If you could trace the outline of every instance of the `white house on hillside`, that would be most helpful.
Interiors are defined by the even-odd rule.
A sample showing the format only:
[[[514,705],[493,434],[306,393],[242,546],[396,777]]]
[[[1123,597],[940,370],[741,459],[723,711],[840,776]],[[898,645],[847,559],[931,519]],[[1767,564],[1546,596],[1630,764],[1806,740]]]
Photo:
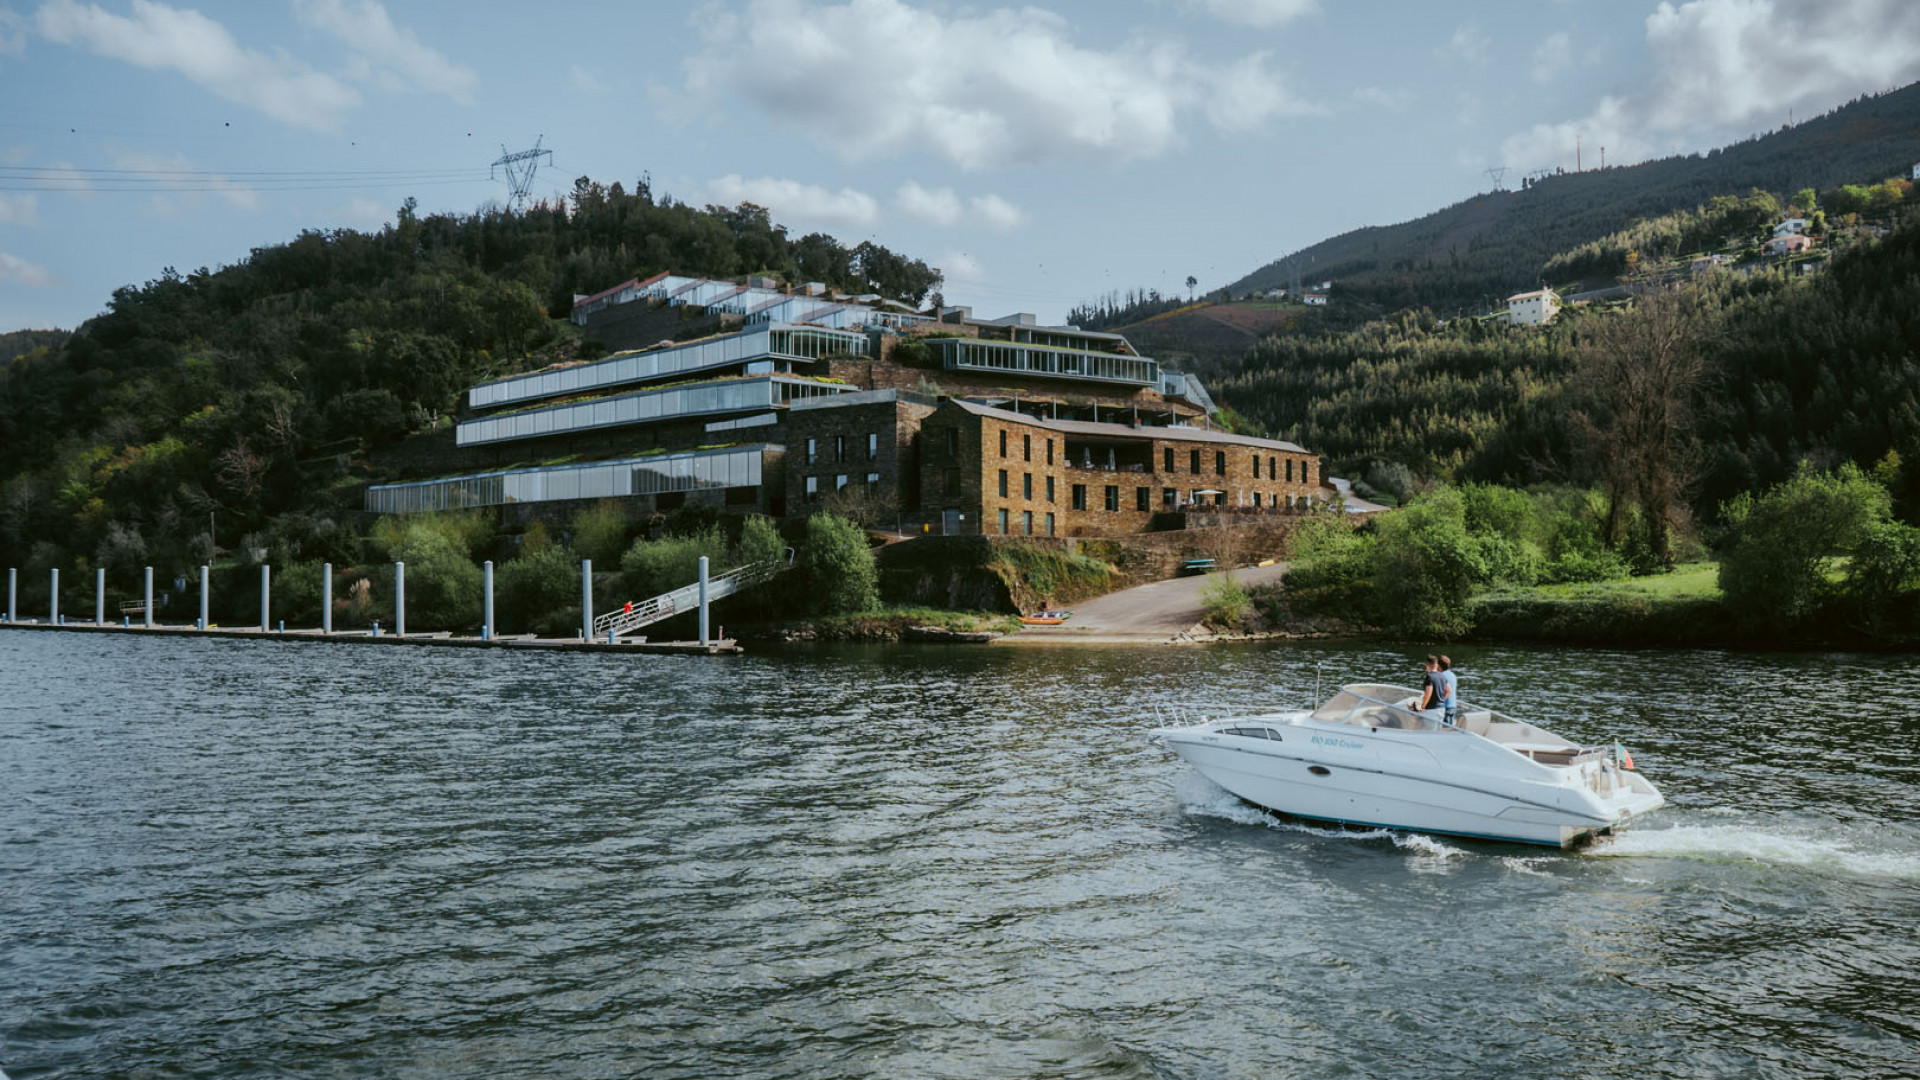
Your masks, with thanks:
[[[1912,180],[1920,182],[1920,163],[1916,163],[1912,168]]]
[[[1303,295],[1302,299],[1305,304],[1312,306],[1325,306],[1328,302],[1328,298],[1327,294],[1319,292],[1308,292]]]
[[[1550,323],[1560,309],[1560,299],[1552,289],[1542,289],[1508,297],[1509,312],[1509,322],[1514,325],[1540,326]]]
[[[1800,235],[1804,233],[1807,225],[1806,219],[1799,217],[1792,217],[1779,222],[1774,227],[1772,236],[1776,239],[1791,235]]]

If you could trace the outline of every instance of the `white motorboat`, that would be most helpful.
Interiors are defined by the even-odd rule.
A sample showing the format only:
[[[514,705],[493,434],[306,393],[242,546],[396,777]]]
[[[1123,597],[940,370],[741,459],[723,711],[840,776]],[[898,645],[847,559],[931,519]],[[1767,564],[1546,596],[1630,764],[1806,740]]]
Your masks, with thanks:
[[[1631,767],[1631,757],[1618,745],[1583,747],[1534,725],[1466,703],[1455,725],[1414,710],[1417,692],[1393,685],[1349,684],[1317,709],[1212,720],[1194,726],[1158,728],[1151,735],[1214,782],[1245,801],[1289,816],[1320,821],[1562,847],[1614,831],[1665,804],[1657,788]]]

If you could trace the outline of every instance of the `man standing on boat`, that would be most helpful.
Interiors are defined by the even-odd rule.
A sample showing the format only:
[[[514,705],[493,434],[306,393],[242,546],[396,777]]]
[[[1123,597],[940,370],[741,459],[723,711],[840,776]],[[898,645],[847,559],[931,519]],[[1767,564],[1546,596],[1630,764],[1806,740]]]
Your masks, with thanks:
[[[1440,712],[1444,706],[1446,683],[1441,670],[1441,658],[1431,654],[1426,657],[1423,665],[1424,673],[1421,695],[1415,706],[1416,710],[1434,719],[1441,717],[1432,715]]]
[[[1449,726],[1457,725],[1460,709],[1460,696],[1458,690],[1458,677],[1452,670],[1450,657],[1441,654],[1437,659],[1437,671],[1442,683],[1440,704],[1443,709],[1444,720]]]

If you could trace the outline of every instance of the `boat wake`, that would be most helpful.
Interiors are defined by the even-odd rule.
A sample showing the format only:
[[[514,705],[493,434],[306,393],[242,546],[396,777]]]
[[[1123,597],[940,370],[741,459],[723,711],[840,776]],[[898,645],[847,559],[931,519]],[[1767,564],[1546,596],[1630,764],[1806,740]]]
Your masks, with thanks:
[[[1857,832],[1835,822],[1825,826],[1781,824],[1680,824],[1663,827],[1636,828],[1591,846],[1587,853],[1596,857],[1690,859],[1719,862],[1741,862],[1842,874],[1855,877],[1920,881],[1920,849],[1906,836],[1907,845],[1889,847],[1886,828]]]
[[[1175,781],[1175,792],[1182,806],[1187,812],[1246,825],[1259,825],[1278,831],[1351,841],[1390,841],[1398,848],[1420,855],[1444,860],[1468,854],[1466,850],[1432,836],[1389,829],[1327,826],[1279,816],[1248,804],[1196,771],[1188,771]]]

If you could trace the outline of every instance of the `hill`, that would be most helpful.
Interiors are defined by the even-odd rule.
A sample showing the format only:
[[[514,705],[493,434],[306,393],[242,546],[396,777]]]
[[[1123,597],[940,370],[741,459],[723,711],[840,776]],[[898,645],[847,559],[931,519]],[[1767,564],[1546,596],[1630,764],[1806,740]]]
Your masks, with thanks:
[[[1204,300],[1139,320],[1107,328],[1126,335],[1136,347],[1170,367],[1195,372],[1205,377],[1215,374],[1230,362],[1246,354],[1260,339],[1307,311],[1303,306],[1269,301],[1224,301]]]
[[[1859,99],[1823,116],[1708,153],[1671,157],[1634,165],[1545,177],[1518,190],[1481,194],[1410,222],[1349,231],[1270,263],[1225,287],[1231,296],[1290,285],[1296,264],[1304,277],[1334,281],[1336,305],[1374,314],[1422,306],[1444,315],[1483,309],[1487,300],[1536,286],[1553,257],[1627,228],[1636,220],[1701,206],[1718,196],[1739,195],[1756,188],[1786,196],[1803,188],[1830,189],[1868,177],[1903,176],[1920,156],[1920,83],[1881,95]],[[1557,287],[1578,285],[1577,278],[1548,280]]]
[[[819,232],[794,239],[757,205],[697,208],[581,178],[567,205],[539,205],[522,214],[417,215],[411,198],[379,232],[308,232],[286,244],[258,248],[234,265],[182,274],[170,267],[143,285],[116,289],[105,311],[67,337],[36,331],[10,335],[0,369],[0,561],[24,568],[85,564],[183,566],[205,561],[216,547],[284,545],[300,558],[338,557],[357,540],[338,523],[366,476],[366,454],[416,432],[445,426],[464,386],[564,355],[595,355],[600,349],[565,319],[573,295],[660,270],[720,276],[763,273],[916,303],[939,283],[939,271],[870,243],[849,246]]]

